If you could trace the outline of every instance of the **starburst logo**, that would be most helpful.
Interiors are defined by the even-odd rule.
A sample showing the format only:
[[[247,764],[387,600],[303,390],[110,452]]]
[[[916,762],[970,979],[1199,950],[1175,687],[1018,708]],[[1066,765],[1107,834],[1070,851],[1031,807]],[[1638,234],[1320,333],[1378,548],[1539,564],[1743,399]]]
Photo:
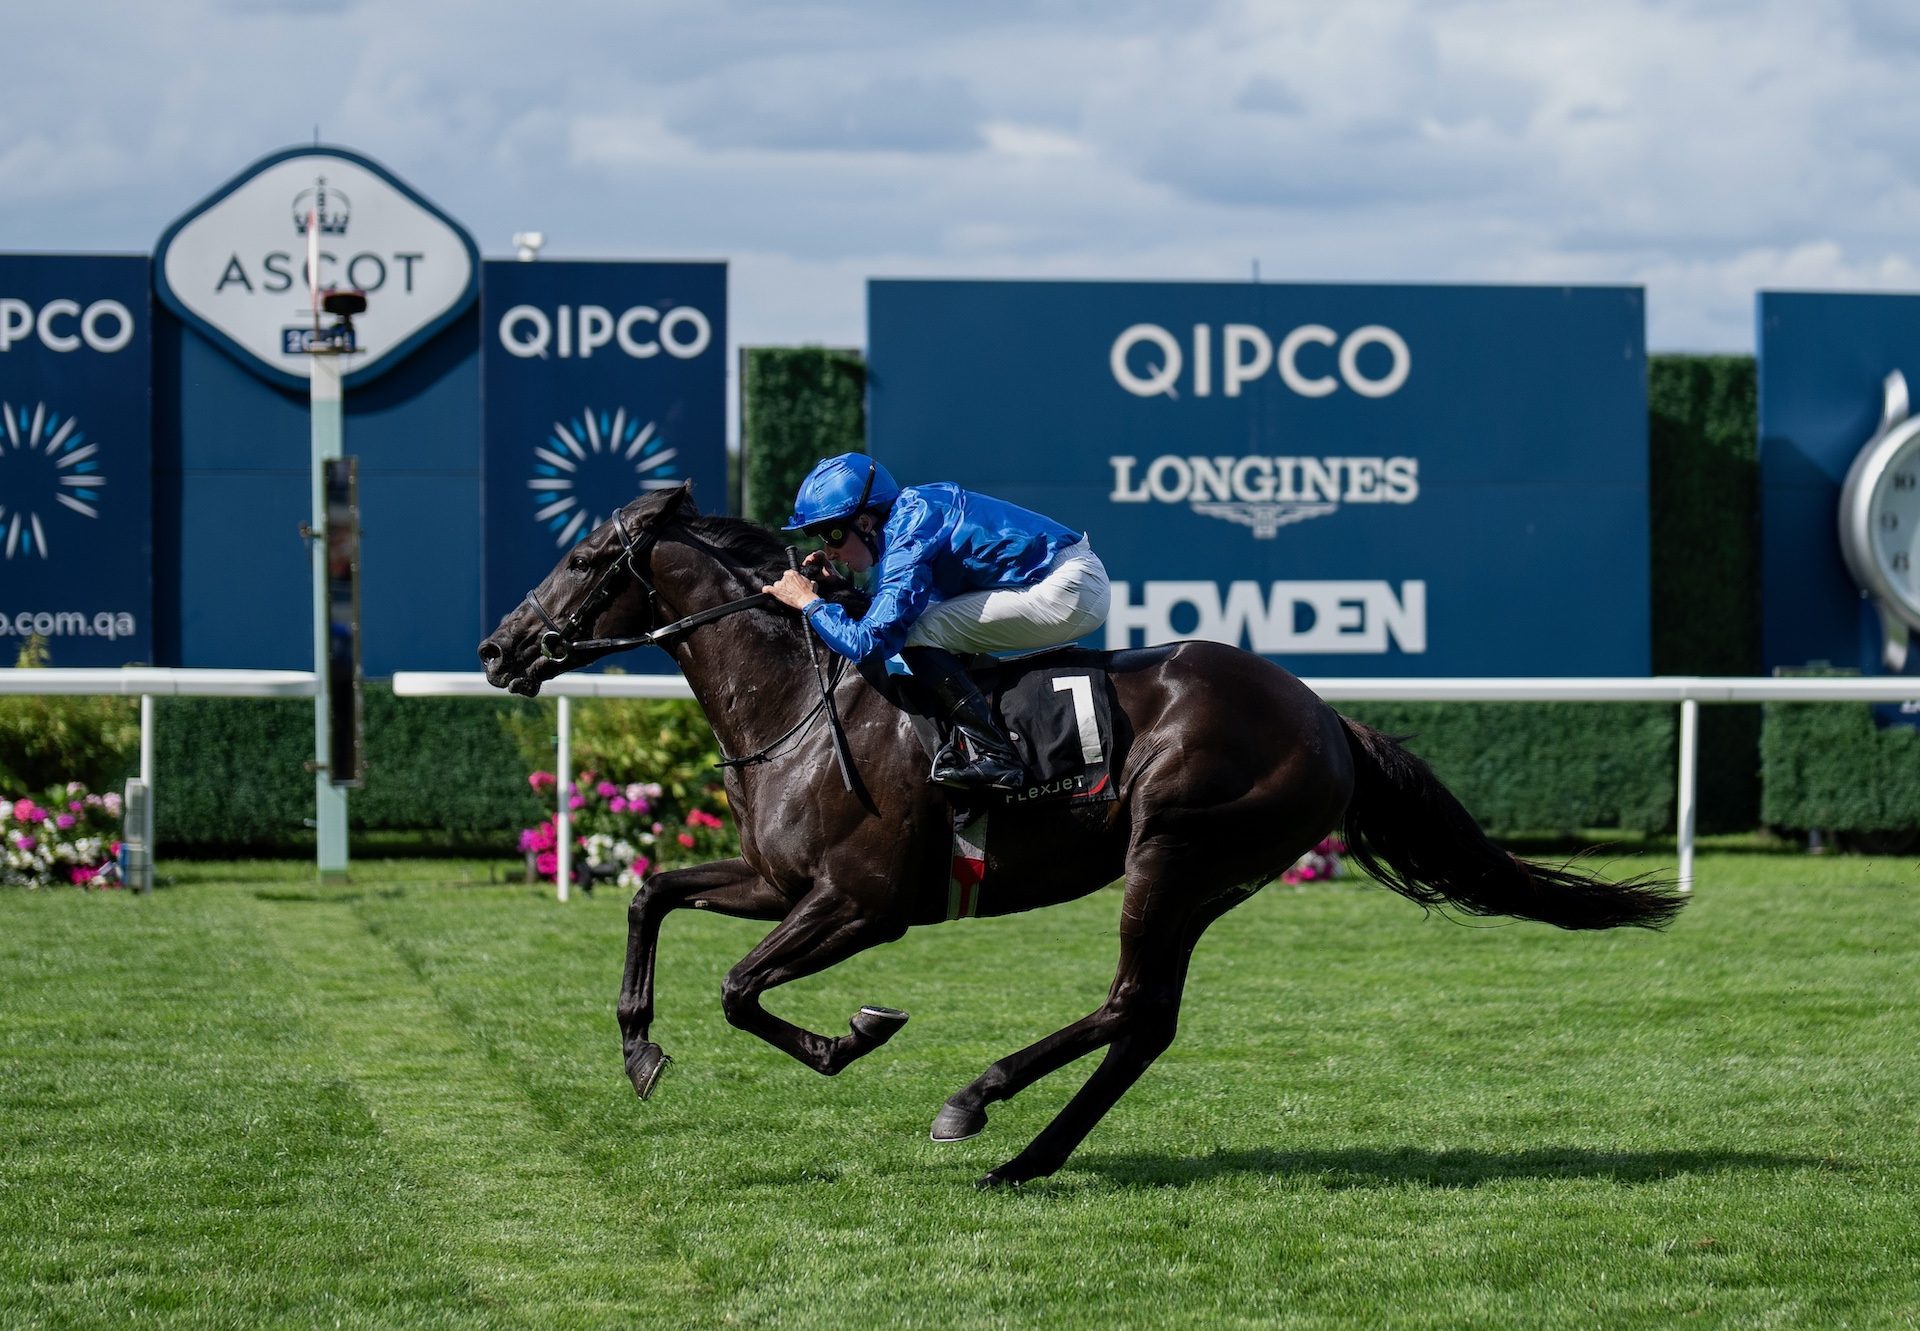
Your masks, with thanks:
[[[534,522],[555,533],[555,547],[565,549],[605,522],[615,510],[633,498],[636,486],[643,491],[670,488],[679,483],[673,461],[678,452],[657,435],[655,422],[644,422],[623,407],[609,412],[588,407],[570,421],[553,423],[551,436],[534,447],[535,475],[527,483],[535,502]]]
[[[60,517],[56,505],[95,521],[101,516],[95,504],[106,481],[100,470],[98,443],[89,442],[77,419],[49,409],[43,401],[28,409],[0,401],[0,419],[4,419],[4,435],[0,437],[0,535],[6,559],[51,555],[47,524]]]

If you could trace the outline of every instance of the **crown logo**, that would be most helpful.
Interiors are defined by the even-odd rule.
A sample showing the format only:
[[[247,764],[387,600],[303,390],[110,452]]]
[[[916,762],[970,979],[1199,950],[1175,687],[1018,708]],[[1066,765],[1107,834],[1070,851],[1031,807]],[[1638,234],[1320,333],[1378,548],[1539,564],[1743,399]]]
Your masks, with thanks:
[[[351,211],[350,199],[338,189],[329,189],[323,176],[318,178],[315,187],[300,192],[293,201],[292,214],[296,232],[302,235],[306,234],[309,211],[314,215],[320,234],[343,235],[347,232]]]

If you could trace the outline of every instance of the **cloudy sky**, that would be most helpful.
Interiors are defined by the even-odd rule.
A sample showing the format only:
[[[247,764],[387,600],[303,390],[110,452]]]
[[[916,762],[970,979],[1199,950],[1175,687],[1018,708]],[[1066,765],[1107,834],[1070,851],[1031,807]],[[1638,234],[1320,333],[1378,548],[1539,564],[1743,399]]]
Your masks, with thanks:
[[[1295,280],[1622,283],[1645,285],[1652,349],[1751,351],[1757,288],[1920,289],[1920,6],[1900,0],[1335,0],[760,3],[753,0],[164,0],[5,0],[0,25],[9,70],[0,104],[0,249],[150,251],[166,224],[259,156],[321,137],[375,158],[468,226],[487,255],[510,254],[513,231],[543,229],[554,257],[728,258],[735,342],[861,344],[867,275],[1164,278]]]

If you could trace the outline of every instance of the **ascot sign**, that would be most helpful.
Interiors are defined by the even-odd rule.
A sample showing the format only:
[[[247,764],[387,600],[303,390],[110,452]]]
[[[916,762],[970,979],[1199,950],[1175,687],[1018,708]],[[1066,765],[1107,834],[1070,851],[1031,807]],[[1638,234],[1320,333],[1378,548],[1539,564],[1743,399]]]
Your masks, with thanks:
[[[154,263],[157,295],[170,310],[271,382],[290,388],[303,388],[312,368],[298,333],[312,327],[312,278],[307,271],[307,229],[310,216],[319,230],[317,286],[358,288],[368,295],[368,310],[354,321],[360,353],[351,359],[346,382],[365,382],[390,368],[472,305],[477,291],[478,255],[472,240],[458,224],[378,164],[348,149],[289,149],[255,163],[170,227],[160,242]]]

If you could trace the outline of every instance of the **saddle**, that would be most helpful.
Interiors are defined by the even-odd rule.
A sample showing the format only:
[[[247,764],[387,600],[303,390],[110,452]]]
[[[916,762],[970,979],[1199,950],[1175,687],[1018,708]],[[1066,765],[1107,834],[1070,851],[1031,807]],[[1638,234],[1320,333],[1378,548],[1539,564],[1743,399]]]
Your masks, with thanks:
[[[963,657],[964,664],[1009,735],[1031,778],[1029,786],[1012,792],[985,791],[969,794],[968,803],[1015,806],[1057,802],[1096,803],[1118,798],[1111,772],[1115,759],[1114,698],[1108,668],[1111,654],[1068,648],[1008,659],[980,656]],[[948,737],[941,719],[929,714],[917,691],[891,674],[886,681],[890,697],[909,715],[917,738],[931,759]]]

